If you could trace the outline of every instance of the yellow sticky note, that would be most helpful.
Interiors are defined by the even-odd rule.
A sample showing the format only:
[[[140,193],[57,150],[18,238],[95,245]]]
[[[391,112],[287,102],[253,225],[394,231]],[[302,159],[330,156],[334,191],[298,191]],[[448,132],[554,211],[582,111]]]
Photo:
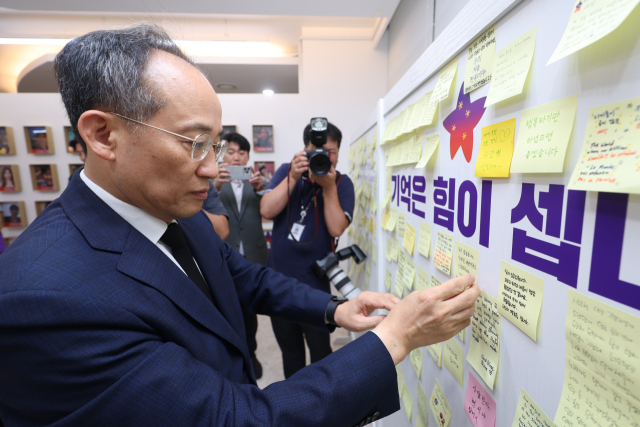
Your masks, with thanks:
[[[544,285],[544,280],[524,270],[514,266],[502,260],[501,265],[500,286],[498,300],[499,313],[529,336],[532,340],[537,341],[537,328],[541,310],[542,304]]]
[[[475,310],[471,320],[471,335],[469,353],[468,351],[467,360],[489,387],[493,391],[500,358],[501,317],[498,310],[498,301],[483,290],[481,294],[475,302]]]
[[[428,427],[428,415],[429,399],[418,381],[417,388],[417,408],[416,427]]]
[[[400,245],[399,241],[397,237],[393,237],[392,244],[392,249],[391,256],[392,260],[397,262],[398,260],[399,251]]]
[[[640,163],[637,158],[640,151],[640,114],[637,113],[640,97],[627,100],[590,109],[584,140],[580,156],[574,170],[569,179],[568,189],[605,192],[640,193]]]
[[[412,260],[405,256],[404,273],[404,284],[409,291],[413,290],[413,286],[415,278],[416,272],[416,265]],[[405,254],[401,251],[400,251],[403,255]]]
[[[427,350],[439,368],[442,366],[442,354],[443,344],[441,343],[437,343],[426,347]]]
[[[515,133],[516,119],[515,118],[487,126],[482,128],[482,132],[481,143],[475,168],[475,176],[480,177],[509,177],[511,160],[513,154],[514,146],[513,142]]]
[[[434,417],[437,426],[444,427],[448,427],[451,420],[451,414],[452,412],[447,400],[437,379],[430,399],[430,403],[431,411]]]
[[[462,347],[452,338],[444,342],[443,360],[446,367],[460,385],[463,388],[464,372],[464,352]]]
[[[479,255],[479,251],[471,247],[460,242],[456,242],[456,255],[454,271],[454,276],[457,277],[467,274],[473,274],[476,280],[473,283],[478,284],[478,273]]]
[[[457,55],[453,61],[446,66],[440,73],[439,78],[433,91],[430,102],[431,105],[436,104],[443,100],[447,99],[449,97],[451,85],[455,77],[457,69]]]
[[[438,286],[442,284],[442,282],[433,275],[431,277],[430,287]]]
[[[406,222],[405,213],[398,213],[397,222],[397,232],[399,237],[403,237],[405,233],[406,226]]]
[[[410,352],[410,359],[413,367],[419,379],[421,376],[423,360],[423,355],[422,350],[419,348]]]
[[[456,334],[456,335],[460,341],[464,343],[465,341],[465,329],[463,329]]]
[[[399,266],[397,271],[394,286],[394,295],[401,299],[402,299],[404,292],[403,276],[403,272]]]
[[[521,391],[516,413],[511,427],[532,426],[551,427],[555,427],[555,425],[551,420],[525,391],[521,387]]]
[[[640,318],[582,294],[570,288],[566,322],[566,356],[582,367],[588,369],[614,386],[627,397],[640,403]]]
[[[433,261],[436,267],[444,273],[450,276],[451,272],[451,264],[453,252],[453,236],[442,232],[438,232],[436,244],[434,251]]]
[[[536,35],[536,28],[535,26],[529,30],[503,48],[495,54],[491,85],[485,103],[485,107],[489,106],[519,94],[522,93],[523,89],[532,61],[535,49]]]
[[[493,67],[493,63],[495,55],[496,35],[496,26],[495,24],[471,44],[468,48],[464,87],[464,94],[468,93],[478,88],[491,81]]]
[[[404,251],[399,251],[398,260],[398,265],[396,273],[396,295],[401,299],[404,292],[405,287],[407,287],[405,271],[406,269],[407,257]]]
[[[386,270],[384,282],[384,285],[388,292],[391,292],[391,288],[393,280],[391,274],[391,273],[388,268]]]
[[[422,152],[422,156],[414,168],[422,168],[426,166],[429,160],[439,145],[440,136],[441,135],[437,134],[426,137],[426,140],[424,149]]]
[[[393,243],[391,239],[392,238],[387,238],[387,240],[385,250],[385,257],[389,263],[390,262],[392,261],[392,255]]]
[[[595,426],[637,426],[639,421],[640,405],[637,401],[627,398],[608,382],[571,359],[566,357],[564,386],[554,421],[558,427]]]
[[[567,27],[559,43],[547,64],[548,65],[589,45],[607,35],[617,28],[628,16],[638,4],[640,0],[593,0],[586,2],[575,0],[575,4],[571,11]],[[568,13],[568,8],[562,10]]]
[[[510,170],[511,173],[546,173],[563,172],[564,161],[576,114],[578,96],[574,95],[530,109],[522,111],[519,130]]]
[[[389,205],[392,195],[390,192],[387,192],[382,202],[381,207],[387,209],[388,204]],[[386,215],[386,210],[385,213]]]
[[[415,244],[416,230],[410,223],[406,223],[406,227],[405,229],[403,243],[403,247],[407,250],[410,255],[413,255]]]
[[[427,258],[429,257],[431,240],[431,225],[423,222],[420,222],[419,236],[418,241],[418,252],[422,255]]]
[[[417,277],[416,290],[421,291],[419,290],[424,290],[429,288],[430,279],[430,275],[424,270],[418,266],[417,271]]]
[[[386,230],[391,231],[395,229],[397,223],[398,217],[398,213],[396,209],[391,209],[390,211],[390,215],[386,225]]]
[[[386,229],[390,216],[391,213],[389,209],[385,209],[385,212],[384,212],[381,224],[384,230],[385,229]]]
[[[406,382],[403,387],[404,387],[403,393],[402,396],[402,400],[406,415],[408,420],[411,420],[412,413],[413,407],[413,399],[411,394],[406,384]]]
[[[406,384],[405,377],[402,370],[399,365],[396,365],[397,379],[398,390],[399,392],[400,397],[402,397],[404,390]]]

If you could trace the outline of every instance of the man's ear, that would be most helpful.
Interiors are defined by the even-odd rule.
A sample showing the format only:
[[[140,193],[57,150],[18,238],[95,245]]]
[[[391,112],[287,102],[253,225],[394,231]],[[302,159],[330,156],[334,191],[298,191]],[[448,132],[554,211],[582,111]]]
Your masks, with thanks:
[[[115,150],[117,146],[118,136],[127,131],[125,126],[120,122],[116,122],[116,117],[111,114],[97,110],[88,110],[81,115],[78,122],[78,132],[87,145],[87,149],[94,153],[97,157],[111,161],[115,160]]]

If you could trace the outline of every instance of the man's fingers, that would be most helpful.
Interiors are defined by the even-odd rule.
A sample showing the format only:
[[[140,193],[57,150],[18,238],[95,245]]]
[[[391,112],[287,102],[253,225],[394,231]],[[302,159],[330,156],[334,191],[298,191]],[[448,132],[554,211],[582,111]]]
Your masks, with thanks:
[[[439,295],[438,294],[439,299],[445,301],[454,297],[462,293],[466,289],[472,285],[475,280],[474,276],[470,274],[466,274],[449,280],[439,286],[435,287]]]
[[[478,285],[473,285],[467,289],[461,294],[444,302],[450,305],[450,313],[454,314],[466,309],[470,307],[474,307],[476,299],[480,295],[480,291]]]
[[[376,293],[368,293],[362,295],[366,295],[366,302],[367,306],[371,308],[371,311],[378,309],[385,309],[390,311],[400,300],[395,296],[390,294]]]
[[[361,331],[374,328],[386,318],[386,316],[384,315],[377,315],[375,316],[370,316],[362,319],[361,323],[359,326],[358,331]]]

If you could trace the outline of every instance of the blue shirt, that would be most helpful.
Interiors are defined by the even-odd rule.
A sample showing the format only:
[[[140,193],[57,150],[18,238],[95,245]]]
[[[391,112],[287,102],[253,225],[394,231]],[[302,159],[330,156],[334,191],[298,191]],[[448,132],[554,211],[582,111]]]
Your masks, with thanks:
[[[318,219],[318,228],[316,240],[312,244],[305,246],[300,245],[288,238],[289,232],[287,221],[287,207],[273,218],[271,249],[267,262],[267,266],[289,277],[295,278],[317,289],[330,292],[329,280],[326,276],[319,279],[312,270],[312,266],[316,261],[325,257],[332,249],[331,242],[332,238],[326,226],[324,214],[324,205],[322,187],[301,178],[296,184],[290,195],[289,208],[289,226],[292,226],[301,219],[302,204],[307,207],[306,216],[303,223],[305,227],[300,239],[300,243],[307,243],[313,240],[316,232],[316,214]],[[351,223],[355,201],[355,196],[353,183],[347,175],[341,175],[337,188],[340,206]],[[285,163],[279,168],[267,187],[267,192],[272,190],[287,178],[289,164]],[[313,191],[314,187],[316,191],[317,205],[317,210],[313,202]]]

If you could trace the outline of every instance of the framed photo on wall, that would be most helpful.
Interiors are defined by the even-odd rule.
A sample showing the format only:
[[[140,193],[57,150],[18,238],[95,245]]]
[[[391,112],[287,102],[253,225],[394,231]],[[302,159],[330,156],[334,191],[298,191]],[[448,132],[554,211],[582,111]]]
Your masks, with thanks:
[[[23,228],[28,225],[27,220],[26,214],[25,203],[21,201],[16,202],[4,202],[0,203],[2,213],[3,221],[4,222],[3,227],[10,228]]]
[[[237,131],[237,126],[235,125],[223,125],[222,128],[222,132],[221,136],[223,139],[224,135],[225,135],[229,133],[236,133]]]
[[[36,201],[35,204],[37,216],[38,216],[53,202],[51,201]]]
[[[18,192],[22,191],[21,183],[18,165],[0,165],[0,191],[5,192]]]
[[[0,155],[15,155],[16,151],[13,131],[11,127],[0,127]]]
[[[253,147],[254,151],[263,152],[274,152],[274,144],[273,125],[253,125]]]
[[[269,184],[275,172],[275,162],[271,161],[256,161],[254,164],[254,170],[259,171],[262,177],[263,183],[265,187]]]
[[[25,137],[28,153],[33,154],[54,154],[55,152],[51,128],[47,126],[33,126],[31,127],[24,127]]]
[[[57,169],[57,165],[53,164],[48,164],[46,165],[30,165],[30,169],[32,181],[33,190],[40,191],[56,191],[60,190]]]
[[[67,150],[67,152],[72,153],[77,153],[76,147],[77,141],[77,139],[73,131],[71,126],[65,126],[64,128],[64,132]]]

